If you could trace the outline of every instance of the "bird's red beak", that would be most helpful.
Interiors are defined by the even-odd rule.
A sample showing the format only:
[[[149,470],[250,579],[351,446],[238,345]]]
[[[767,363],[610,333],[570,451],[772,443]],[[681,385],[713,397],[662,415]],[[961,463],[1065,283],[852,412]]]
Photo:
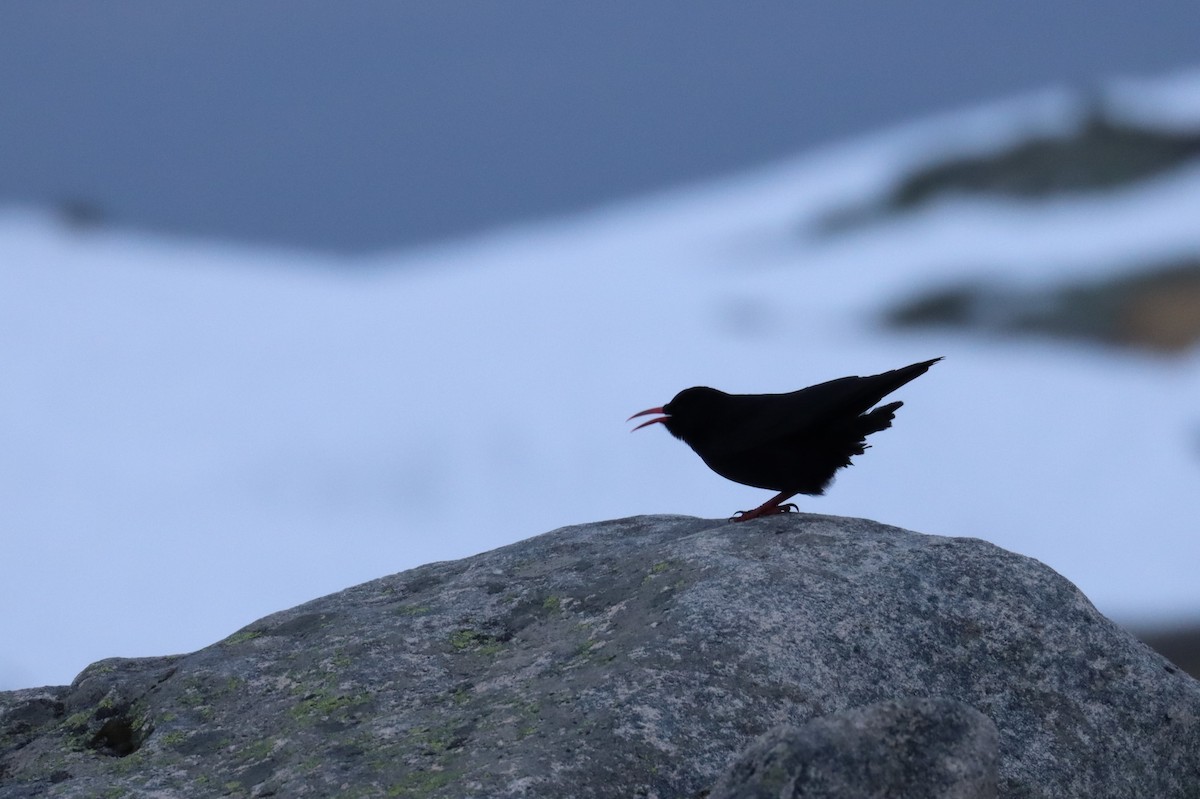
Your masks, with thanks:
[[[661,414],[665,413],[662,407],[656,407],[633,414],[627,421],[631,420],[638,417],[651,414]],[[656,423],[661,423],[666,421],[671,417],[664,415],[639,424],[631,432]]]

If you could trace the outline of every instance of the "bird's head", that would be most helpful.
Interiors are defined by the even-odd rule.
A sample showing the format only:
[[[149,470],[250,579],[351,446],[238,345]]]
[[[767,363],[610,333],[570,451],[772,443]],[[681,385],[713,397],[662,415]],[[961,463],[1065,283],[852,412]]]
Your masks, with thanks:
[[[718,390],[706,387],[692,387],[679,392],[671,401],[660,407],[651,408],[632,415],[627,421],[642,416],[653,414],[663,414],[635,426],[634,431],[661,422],[674,437],[689,441],[704,434],[706,425],[711,418],[711,412],[728,395]]]

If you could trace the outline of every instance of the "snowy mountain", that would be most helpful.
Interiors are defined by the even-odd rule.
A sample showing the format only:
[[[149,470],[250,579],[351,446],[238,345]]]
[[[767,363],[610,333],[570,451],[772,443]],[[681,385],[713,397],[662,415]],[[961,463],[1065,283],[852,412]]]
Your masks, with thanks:
[[[900,305],[966,280],[1001,279],[1028,291],[1138,272],[1172,258],[1200,256],[1200,163],[1186,158],[1102,188],[1075,186],[1042,193],[946,192],[907,209],[827,224],[847,209],[878,208],[905,177],[952,158],[977,158],[1079,130],[1089,104],[1066,92],[1048,92],[849,143],[750,174],[580,216],[439,247],[364,259],[340,259],[163,239],[102,228],[69,228],[48,215],[10,209],[0,217],[0,518],[6,556],[0,562],[0,688],[67,682],[87,663],[103,657],[163,654],[200,648],[263,615],[354,583],[434,560],[457,558],[568,524],[649,512],[721,517],[761,503],[767,494],[717,478],[684,446],[656,428],[630,437],[625,417],[699,383],[737,392],[782,392],[847,374],[868,374],[943,354],[946,362],[895,395],[906,402],[895,423],[822,498],[801,498],[801,510],[872,518],[926,533],[979,537],[1042,560],[1075,582],[1111,617],[1136,624],[1199,616],[1200,348],[1184,348],[1172,355],[1050,337],[979,336],[962,327],[891,329],[884,320]],[[1117,86],[1104,95],[1108,112],[1146,129],[1191,130],[1200,122],[1200,76]]]

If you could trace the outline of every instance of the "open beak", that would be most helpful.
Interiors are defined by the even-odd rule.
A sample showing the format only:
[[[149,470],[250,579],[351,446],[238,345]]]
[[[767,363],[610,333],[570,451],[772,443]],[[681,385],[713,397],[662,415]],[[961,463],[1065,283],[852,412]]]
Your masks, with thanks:
[[[656,423],[661,423],[666,421],[671,417],[664,415],[644,422],[633,428],[632,432]],[[633,414],[627,421],[631,420],[638,417],[651,414],[663,414],[665,413],[662,407],[656,407]]]

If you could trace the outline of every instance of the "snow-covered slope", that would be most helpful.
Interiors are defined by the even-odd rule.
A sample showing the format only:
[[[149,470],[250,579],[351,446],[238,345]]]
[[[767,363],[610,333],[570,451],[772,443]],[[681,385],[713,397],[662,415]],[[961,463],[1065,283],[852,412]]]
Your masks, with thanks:
[[[1200,352],[1169,360],[1050,342],[975,340],[945,333],[896,335],[875,323],[880,307],[948,277],[995,270],[1049,283],[1163,254],[1200,253],[1200,169],[1178,172],[1118,193],[1039,202],[953,202],[839,236],[805,236],[806,223],[882,189],[907,163],[943,149],[984,146],[1028,125],[1052,125],[1071,103],[1049,94],[891,133],[748,175],[599,212],[432,249],[353,262],[149,238],[120,232],[66,230],[42,216],[12,210],[0,216],[0,606],[0,688],[68,681],[92,659],[191,651],[267,613],[364,580],[433,560],[455,558],[571,523],[649,512],[719,517],[759,504],[767,495],[713,476],[687,448],[657,428],[629,436],[625,417],[698,383],[740,392],[785,391],[846,374],[868,374],[941,354],[947,359],[896,396],[906,402],[896,421],[822,499],[801,499],[802,510],[869,517],[927,533],[980,537],[1043,560],[1080,585],[1105,613],[1131,623],[1200,614]],[[1162,116],[1200,111],[1197,82],[1159,90]],[[1141,117],[1156,111],[1149,92],[1135,93]]]

